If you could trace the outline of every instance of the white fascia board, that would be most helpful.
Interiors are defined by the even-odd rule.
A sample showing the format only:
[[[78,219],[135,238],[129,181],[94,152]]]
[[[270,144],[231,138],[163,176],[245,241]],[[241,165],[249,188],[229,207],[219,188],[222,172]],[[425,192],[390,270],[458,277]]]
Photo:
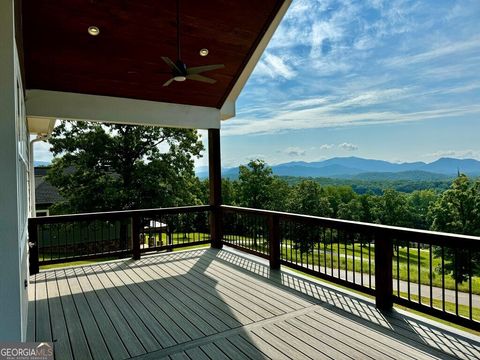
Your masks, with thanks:
[[[226,120],[235,116],[235,104],[239,95],[265,50],[273,35],[287,11],[292,1],[293,0],[285,0],[281,7],[254,51],[247,64],[234,85],[221,109],[221,119]],[[233,109],[231,108],[233,103]]]
[[[236,113],[236,104],[235,100],[229,100],[225,101],[225,102],[220,110],[221,118],[221,120],[226,120],[235,117]]]
[[[136,125],[204,129],[220,129],[220,110],[215,108],[159,102],[95,95],[43,90],[27,90],[26,97],[26,110],[28,118],[40,118],[100,122]]]
[[[27,123],[28,127],[28,131],[30,134],[34,134],[47,136],[51,134],[55,125],[56,119],[41,117],[29,117]]]

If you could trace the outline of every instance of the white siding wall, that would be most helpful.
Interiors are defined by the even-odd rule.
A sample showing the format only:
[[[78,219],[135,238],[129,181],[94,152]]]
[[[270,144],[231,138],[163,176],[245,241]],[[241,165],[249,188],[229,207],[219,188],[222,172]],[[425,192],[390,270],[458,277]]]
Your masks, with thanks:
[[[15,41],[13,0],[0,0],[0,162],[1,166],[0,175],[0,341],[15,340],[25,340],[26,329],[28,294],[23,282],[28,279],[27,263],[27,239],[28,193],[27,183],[28,175],[28,137],[26,127],[24,98]]]

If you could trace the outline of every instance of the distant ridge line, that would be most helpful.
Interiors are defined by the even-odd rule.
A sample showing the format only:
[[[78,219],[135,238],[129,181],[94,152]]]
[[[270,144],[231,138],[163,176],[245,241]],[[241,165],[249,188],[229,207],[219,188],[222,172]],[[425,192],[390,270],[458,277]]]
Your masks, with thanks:
[[[395,163],[383,160],[369,159],[357,157],[335,157],[333,158],[314,162],[294,161],[271,166],[273,173],[279,176],[310,177],[323,177],[347,179],[375,179],[380,180],[384,179],[421,180],[442,180],[456,177],[459,173],[463,173],[469,176],[480,176],[480,161],[475,159],[460,159],[444,157],[428,163],[420,161],[414,162]],[[232,168],[222,168],[222,176],[233,178],[238,177],[238,167]],[[208,173],[204,168],[196,172],[199,177],[208,177]]]

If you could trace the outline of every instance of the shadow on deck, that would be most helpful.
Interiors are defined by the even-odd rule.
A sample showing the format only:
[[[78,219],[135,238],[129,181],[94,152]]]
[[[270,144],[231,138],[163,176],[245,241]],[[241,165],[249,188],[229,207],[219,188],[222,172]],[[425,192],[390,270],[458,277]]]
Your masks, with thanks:
[[[30,301],[29,340],[54,342],[56,359],[158,359],[162,358],[209,359],[354,358],[389,358],[402,359],[451,358],[480,359],[480,343],[477,337],[412,317],[395,311],[386,315],[377,310],[372,301],[286,271],[273,271],[260,259],[234,251],[208,249],[147,256],[138,261],[126,260],[41,272],[31,278]]]

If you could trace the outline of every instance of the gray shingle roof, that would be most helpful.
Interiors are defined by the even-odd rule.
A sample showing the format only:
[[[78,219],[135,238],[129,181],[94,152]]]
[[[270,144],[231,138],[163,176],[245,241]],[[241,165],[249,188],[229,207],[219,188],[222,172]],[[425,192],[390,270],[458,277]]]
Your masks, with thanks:
[[[45,178],[46,174],[46,168],[35,168],[35,197],[37,205],[50,205],[62,200],[64,199],[59,193],[57,188],[48,183]]]

